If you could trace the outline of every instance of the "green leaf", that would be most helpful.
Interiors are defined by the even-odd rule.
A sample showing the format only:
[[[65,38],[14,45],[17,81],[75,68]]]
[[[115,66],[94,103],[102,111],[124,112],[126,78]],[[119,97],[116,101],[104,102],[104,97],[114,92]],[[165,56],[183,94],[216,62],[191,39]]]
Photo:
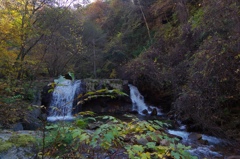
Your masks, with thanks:
[[[73,82],[75,79],[74,73],[68,72],[69,75],[72,79]]]
[[[149,142],[146,144],[148,148],[153,149],[155,148],[156,144],[156,142]]]
[[[180,154],[174,151],[171,151],[171,156],[175,158],[173,159],[180,159],[181,155],[180,157]]]
[[[79,140],[80,138],[81,143],[83,141],[85,141],[89,139],[89,135],[86,133],[82,134],[81,133]]]
[[[150,159],[151,158],[151,154],[148,152],[141,154],[141,159]]]
[[[133,145],[132,148],[132,150],[139,153],[144,151],[144,149],[142,145]]]
[[[45,127],[47,130],[54,129],[58,128],[58,125],[54,124],[54,125],[47,126]]]
[[[108,133],[104,135],[104,139],[108,142],[111,142],[114,138],[114,136],[112,132],[108,132]]]
[[[75,138],[81,135],[82,131],[81,129],[76,129],[72,131],[72,135],[74,139]]]

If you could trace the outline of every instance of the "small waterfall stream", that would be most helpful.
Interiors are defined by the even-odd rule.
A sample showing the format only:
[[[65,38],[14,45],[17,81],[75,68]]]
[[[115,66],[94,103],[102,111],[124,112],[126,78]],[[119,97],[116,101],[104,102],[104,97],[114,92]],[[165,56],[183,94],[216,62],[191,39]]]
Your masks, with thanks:
[[[75,117],[72,116],[72,112],[74,100],[76,96],[80,91],[80,87],[81,81],[79,80],[74,81],[68,80],[64,80],[64,81],[58,84],[55,88],[53,93],[52,98],[50,105],[49,116],[47,119],[48,121],[65,120],[71,120]]]
[[[155,109],[157,110],[157,115],[162,115],[162,114],[159,108],[152,106],[147,106],[144,101],[144,97],[141,94],[136,86],[130,84],[128,85],[130,89],[130,96],[132,103],[133,107],[132,108],[133,111],[137,111],[139,114],[144,115],[143,111],[145,111],[145,110],[149,113],[147,114],[151,114],[152,110]]]
[[[74,81],[68,80],[64,80],[64,81],[60,83],[55,87],[52,98],[49,113],[48,121],[65,120],[71,120],[75,118],[72,116],[73,102],[77,95],[80,93],[81,89],[81,81],[79,80]],[[201,144],[192,142],[190,138],[189,139],[190,133],[185,131],[185,127],[181,126],[178,130],[168,130],[168,133],[173,135],[180,136],[182,139],[182,143],[192,146],[192,148],[188,151],[193,155],[197,156],[201,158],[203,157],[207,157],[214,158],[223,157],[220,153],[214,150],[216,145],[220,145],[224,143],[224,141],[220,139],[216,138],[212,136],[202,135],[202,140],[204,140],[208,141],[208,144]],[[142,113],[145,111],[148,115],[149,113],[150,115],[155,108],[157,111],[157,115],[163,115],[159,109],[153,106],[149,106],[145,104],[144,99],[144,98],[139,91],[138,88],[130,84],[129,85],[130,93],[130,97],[132,101],[132,110],[137,112],[142,115],[146,115],[146,113]]]
[[[204,134],[201,134],[202,138],[202,141],[207,141],[207,144],[202,144],[197,142],[199,141],[192,141],[190,137],[191,133],[181,130],[168,130],[168,133],[174,135],[178,136],[182,138],[182,143],[189,145],[192,147],[190,150],[188,150],[192,155],[197,156],[199,157],[197,158],[221,158],[224,156],[220,153],[215,151],[215,146],[223,144],[225,144],[225,141],[221,139],[217,138],[213,136],[209,136]]]
[[[182,143],[192,146],[193,147],[189,150],[188,150],[192,155],[197,156],[200,158],[208,157],[213,158],[219,158],[224,157],[218,152],[214,151],[215,146],[224,143],[224,141],[220,139],[215,137],[202,134],[201,135],[203,140],[209,142],[206,145],[198,143],[192,141],[189,137],[191,133],[185,131],[185,126],[183,125],[182,124],[179,128],[179,130],[168,130],[168,133],[173,135],[178,136],[182,138]],[[163,115],[160,110],[160,109],[157,108],[152,106],[147,106],[144,101],[144,98],[140,93],[137,87],[133,86],[134,85],[129,84],[130,92],[130,99],[131,97],[133,107],[132,108],[133,111],[137,111],[139,114],[144,115],[142,111],[147,110],[149,115],[151,112],[151,110],[155,109],[153,108],[157,109],[158,113],[158,115]]]

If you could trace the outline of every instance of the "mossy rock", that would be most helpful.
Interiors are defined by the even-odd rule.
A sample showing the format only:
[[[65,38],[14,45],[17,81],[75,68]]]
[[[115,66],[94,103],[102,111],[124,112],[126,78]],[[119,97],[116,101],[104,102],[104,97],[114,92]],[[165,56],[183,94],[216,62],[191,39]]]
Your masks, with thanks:
[[[5,141],[1,139],[0,140],[0,146],[1,144],[0,148],[0,152],[3,152],[8,150],[13,147],[13,144],[7,141]]]
[[[30,145],[28,144],[32,144],[36,143],[36,140],[33,136],[25,134],[21,134],[19,135],[15,135],[10,137],[8,141],[9,142],[13,144],[18,147],[24,147]]]

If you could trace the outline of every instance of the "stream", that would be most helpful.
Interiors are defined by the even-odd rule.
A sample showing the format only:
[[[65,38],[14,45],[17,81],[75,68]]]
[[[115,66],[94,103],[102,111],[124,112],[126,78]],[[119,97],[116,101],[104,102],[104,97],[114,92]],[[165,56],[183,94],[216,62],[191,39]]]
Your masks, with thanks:
[[[167,133],[180,137],[182,143],[188,146],[192,146],[190,150],[188,150],[192,155],[196,156],[200,159],[205,158],[219,158],[223,159],[228,158],[225,156],[229,156],[234,155],[227,148],[227,143],[225,140],[212,136],[207,136],[209,135],[195,133],[187,132],[184,125],[181,125],[179,128],[172,130],[171,129],[167,130]],[[50,109],[50,115],[47,119],[51,122],[61,120],[65,120],[74,119],[71,113],[72,108],[74,104],[71,102],[79,91],[80,84],[81,80],[73,81],[67,80],[60,84],[62,85],[56,87],[53,93],[53,98],[51,102],[51,106],[55,106]],[[152,115],[153,110],[157,111],[157,118],[163,116],[164,116],[160,109],[154,106],[150,106],[145,103],[143,95],[139,92],[138,88],[130,84],[129,85],[130,92],[130,96],[132,103],[132,111],[138,111],[139,117],[143,119],[148,117]]]

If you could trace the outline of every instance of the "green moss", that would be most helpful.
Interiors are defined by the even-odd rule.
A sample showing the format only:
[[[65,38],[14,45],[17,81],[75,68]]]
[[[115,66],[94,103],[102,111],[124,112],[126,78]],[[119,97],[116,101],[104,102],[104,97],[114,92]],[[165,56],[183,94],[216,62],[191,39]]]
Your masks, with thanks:
[[[0,146],[1,144],[0,148],[0,152],[2,152],[6,151],[12,147],[13,147],[13,144],[9,142],[5,141],[4,142],[1,138],[0,140]]]
[[[9,138],[8,142],[10,142],[17,146],[18,147],[24,147],[30,144],[36,143],[36,139],[32,136],[30,135],[22,134],[20,135],[15,135]]]

